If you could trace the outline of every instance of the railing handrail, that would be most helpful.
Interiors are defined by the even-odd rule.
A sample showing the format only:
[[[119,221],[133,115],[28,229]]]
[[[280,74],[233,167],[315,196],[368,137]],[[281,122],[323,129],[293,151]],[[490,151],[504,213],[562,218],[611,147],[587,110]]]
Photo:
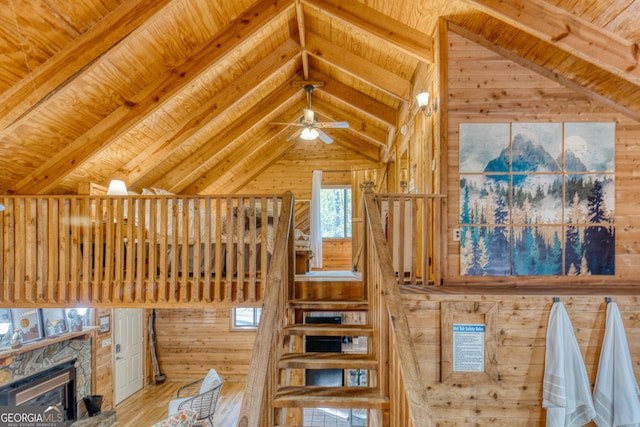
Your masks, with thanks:
[[[375,200],[375,194],[367,190],[364,195],[364,204],[365,222],[368,228],[363,236],[366,240],[368,232],[372,235],[371,243],[374,247],[377,255],[380,269],[381,287],[379,294],[383,301],[387,311],[391,332],[395,338],[391,340],[400,352],[399,364],[404,381],[407,400],[411,415],[413,426],[426,426],[435,425],[431,411],[427,403],[427,394],[422,382],[417,355],[411,337],[408,320],[402,304],[402,300],[395,276],[391,254],[384,231],[378,206]]]
[[[251,357],[244,395],[240,411],[238,427],[259,427],[264,413],[264,405],[270,408],[270,402],[265,402],[265,396],[269,395],[267,388],[270,382],[268,377],[274,375],[274,362],[278,357],[273,351],[277,346],[278,334],[273,332],[280,330],[278,322],[282,317],[284,300],[283,293],[293,284],[288,283],[290,276],[286,266],[292,267],[293,259],[293,251],[288,248],[293,230],[294,199],[292,193],[288,192],[284,194],[281,212],[281,219],[276,230],[275,247],[273,258],[268,272],[262,312]]]

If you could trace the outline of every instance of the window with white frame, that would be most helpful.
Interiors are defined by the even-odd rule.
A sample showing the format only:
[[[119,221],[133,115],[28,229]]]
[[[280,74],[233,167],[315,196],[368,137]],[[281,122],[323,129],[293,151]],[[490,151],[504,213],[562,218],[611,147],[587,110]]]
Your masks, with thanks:
[[[352,234],[352,196],[350,187],[323,187],[321,191],[321,226],[323,238],[351,238]]]
[[[232,311],[232,325],[233,329],[256,329],[258,326],[261,314],[261,308],[249,307],[234,307]]]

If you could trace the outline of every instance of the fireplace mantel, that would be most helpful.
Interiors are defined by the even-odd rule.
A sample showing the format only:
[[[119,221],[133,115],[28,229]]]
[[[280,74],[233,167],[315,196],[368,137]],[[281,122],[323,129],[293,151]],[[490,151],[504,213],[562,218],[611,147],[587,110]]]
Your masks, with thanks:
[[[69,340],[76,339],[89,335],[99,330],[99,326],[84,327],[83,331],[65,333],[58,336],[24,344],[19,348],[14,349],[10,348],[5,350],[0,350],[0,366],[5,366],[8,359],[20,354],[31,351],[57,343]]]

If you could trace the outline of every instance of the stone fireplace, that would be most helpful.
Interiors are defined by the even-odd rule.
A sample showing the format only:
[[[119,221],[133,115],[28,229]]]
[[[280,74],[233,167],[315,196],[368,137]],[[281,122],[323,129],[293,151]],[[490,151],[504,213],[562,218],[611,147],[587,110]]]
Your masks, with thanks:
[[[58,400],[64,397],[73,407],[69,409],[74,419],[86,415],[86,409],[82,401],[83,397],[91,394],[92,373],[91,368],[91,332],[85,334],[72,336],[66,340],[57,340],[47,346],[46,340],[39,341],[32,351],[26,348],[17,354],[6,356],[3,361],[0,354],[0,399],[4,399],[2,391],[13,390],[24,386],[17,395],[12,397],[18,402],[39,399],[34,405],[49,404],[44,402]],[[36,380],[41,384],[37,387],[28,387]],[[70,387],[76,390],[69,395]],[[10,403],[19,405],[22,403]]]

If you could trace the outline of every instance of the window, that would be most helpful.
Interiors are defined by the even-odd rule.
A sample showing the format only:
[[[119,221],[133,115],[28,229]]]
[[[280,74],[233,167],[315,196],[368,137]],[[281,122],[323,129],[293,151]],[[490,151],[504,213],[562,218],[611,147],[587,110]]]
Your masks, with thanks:
[[[261,308],[243,307],[234,307],[232,311],[232,315],[233,329],[256,329],[258,326],[261,314]]]
[[[323,238],[350,238],[352,235],[352,225],[351,216],[352,204],[351,191],[350,187],[342,187],[338,188],[323,188],[321,191],[321,226]]]

